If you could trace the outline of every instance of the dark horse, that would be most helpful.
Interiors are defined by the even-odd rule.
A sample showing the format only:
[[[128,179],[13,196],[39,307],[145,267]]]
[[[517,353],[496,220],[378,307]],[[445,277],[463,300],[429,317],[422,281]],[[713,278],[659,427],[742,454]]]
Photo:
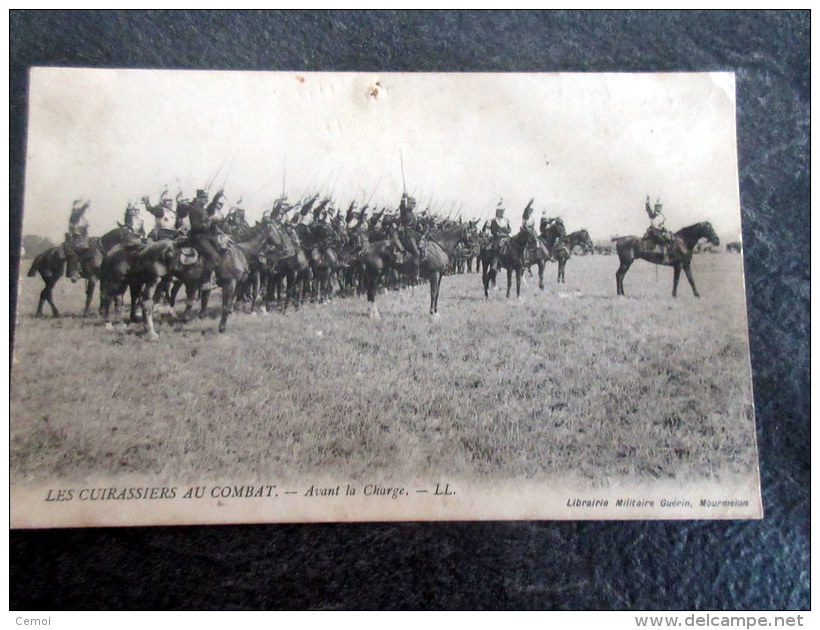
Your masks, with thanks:
[[[561,283],[565,282],[565,268],[570,255],[571,248],[567,245],[567,239],[563,221],[559,219],[554,219],[538,238],[538,246],[535,251],[535,263],[538,267],[539,277],[539,288],[544,290],[543,277],[546,262],[556,261],[558,266],[557,282]]]
[[[704,238],[716,246],[721,243],[710,222],[702,222],[684,228],[675,233],[673,243],[658,251],[654,242],[647,239],[635,236],[627,236],[613,239],[616,243],[616,248],[620,261],[620,266],[616,273],[616,286],[618,295],[625,295],[623,285],[623,279],[633,261],[640,258],[657,265],[673,266],[674,271],[672,296],[676,297],[681,268],[685,273],[695,297],[699,297],[690,268],[693,251],[699,240]]]
[[[566,239],[567,245],[572,252],[576,247],[580,249],[581,254],[594,254],[594,245],[590,236],[586,229],[581,229],[567,235]]]
[[[438,317],[438,302],[442,277],[449,269],[458,244],[472,241],[476,235],[476,221],[459,224],[449,228],[429,232],[423,239],[422,246],[426,255],[420,260],[419,270],[421,275],[427,276],[430,284],[430,316]]]
[[[101,237],[90,237],[88,248],[79,255],[80,269],[80,277],[86,280],[86,299],[83,315],[89,315],[91,311],[91,304],[104,255],[116,245],[126,240],[130,232],[125,228],[120,227],[110,231]],[[53,289],[59,279],[66,273],[66,256],[63,244],[51,247],[35,257],[28,272],[28,277],[34,277],[38,272],[45,283],[45,287],[41,292],[39,299],[36,316],[42,316],[43,305],[47,302],[51,308],[54,317],[59,317],[60,314],[53,300]]]
[[[123,264],[119,264],[119,257],[111,256],[110,264],[106,263],[105,283],[112,288],[105,293],[108,300],[123,292],[126,285],[131,285],[133,297],[137,286],[142,297],[143,323],[146,336],[151,341],[159,339],[154,327],[153,312],[158,286],[162,280],[170,275],[177,277],[186,285],[188,299],[184,319],[189,315],[195,293],[209,278],[201,259],[194,264],[184,265],[180,262],[180,249],[173,240],[161,240],[150,244],[129,255],[123,252]],[[218,328],[220,333],[225,331],[228,318],[233,309],[237,285],[248,277],[251,271],[250,258],[258,253],[270,238],[271,225],[261,224],[249,230],[240,241],[229,240],[221,259],[215,270],[217,282],[222,292],[222,314]],[[200,314],[204,314],[209,291],[202,290],[202,309]]]
[[[403,248],[397,238],[393,236],[370,243],[367,237],[360,238],[361,249],[355,257],[355,265],[358,269],[359,275],[367,293],[368,313],[372,319],[380,319],[380,315],[375,303],[375,297],[383,276],[388,270],[400,268],[404,262]]]
[[[516,274],[516,296],[520,298],[521,279],[524,268],[533,263],[531,252],[538,249],[538,238],[532,230],[521,229],[517,234],[503,243],[498,254],[498,264],[507,270],[507,285],[506,298],[510,297],[513,270]],[[482,277],[483,281],[485,298],[489,297],[489,286],[495,279],[496,272],[488,262],[486,258],[482,259],[483,271]]]

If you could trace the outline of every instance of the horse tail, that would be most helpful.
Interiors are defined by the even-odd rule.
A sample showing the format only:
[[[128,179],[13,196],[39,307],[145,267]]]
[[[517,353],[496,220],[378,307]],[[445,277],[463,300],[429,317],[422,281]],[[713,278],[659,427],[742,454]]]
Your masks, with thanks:
[[[40,262],[44,254],[38,254],[33,260],[30,268],[27,274],[28,277],[35,277],[37,273]]]

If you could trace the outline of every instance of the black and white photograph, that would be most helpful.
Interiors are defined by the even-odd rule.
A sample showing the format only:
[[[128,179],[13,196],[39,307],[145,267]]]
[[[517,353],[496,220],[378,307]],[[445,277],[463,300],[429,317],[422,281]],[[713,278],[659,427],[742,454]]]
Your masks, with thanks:
[[[737,159],[734,73],[382,73],[143,70],[40,67],[30,69],[22,245],[11,381],[11,525],[16,528],[283,522],[498,520],[756,519],[762,517],[746,305]]]

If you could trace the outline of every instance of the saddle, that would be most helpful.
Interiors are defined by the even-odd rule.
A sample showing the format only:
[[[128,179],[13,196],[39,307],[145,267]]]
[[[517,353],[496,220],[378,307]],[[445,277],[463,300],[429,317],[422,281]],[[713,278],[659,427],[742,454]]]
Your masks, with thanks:
[[[643,239],[644,248],[648,251],[659,253],[669,252],[674,243],[672,236],[668,231],[650,227],[645,233]]]

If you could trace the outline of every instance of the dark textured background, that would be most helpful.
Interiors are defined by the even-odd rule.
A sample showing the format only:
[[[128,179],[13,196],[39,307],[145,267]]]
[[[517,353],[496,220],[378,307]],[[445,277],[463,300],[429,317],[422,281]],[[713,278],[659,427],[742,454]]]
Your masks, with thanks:
[[[810,13],[804,12],[641,12],[181,13],[11,13],[11,252],[19,251],[26,121],[27,68],[34,65],[259,70],[504,71],[736,71],[740,183],[754,387],[766,519],[752,522],[553,522],[289,525],[20,531],[11,532],[11,609],[187,609],[374,608],[671,609],[809,608],[809,239],[809,171]],[[19,261],[11,260],[13,286]]]

